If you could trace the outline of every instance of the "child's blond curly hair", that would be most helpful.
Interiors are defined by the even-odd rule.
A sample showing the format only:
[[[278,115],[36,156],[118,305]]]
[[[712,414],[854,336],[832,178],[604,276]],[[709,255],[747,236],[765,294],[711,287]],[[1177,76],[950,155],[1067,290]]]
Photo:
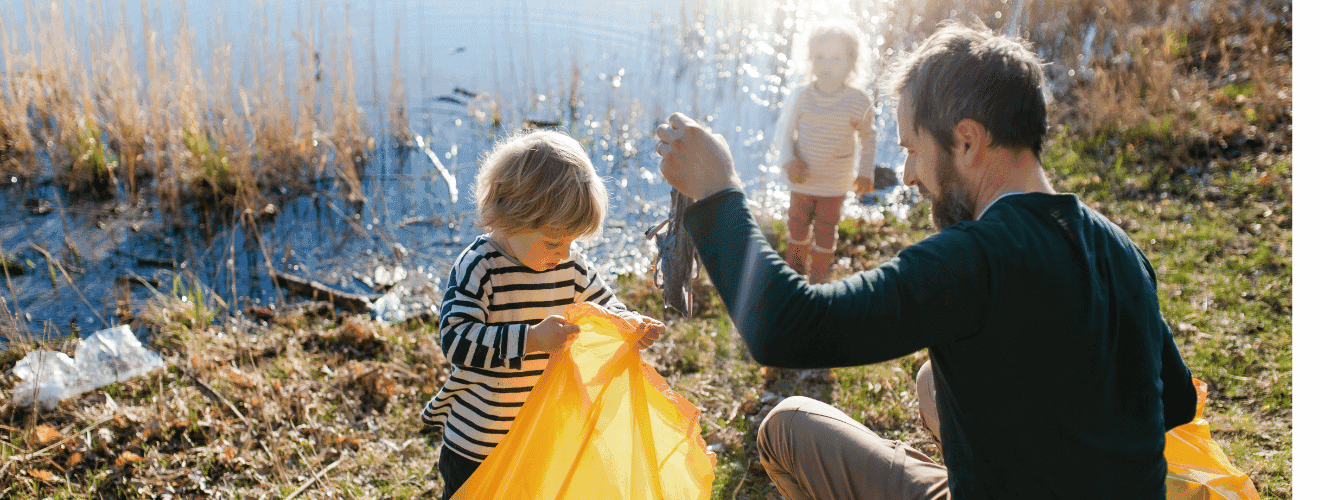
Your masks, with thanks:
[[[474,190],[480,224],[484,229],[511,232],[551,229],[589,237],[596,235],[601,227],[608,207],[607,195],[603,183],[580,144],[565,134],[553,131],[519,132],[503,139],[488,153],[480,168]]]

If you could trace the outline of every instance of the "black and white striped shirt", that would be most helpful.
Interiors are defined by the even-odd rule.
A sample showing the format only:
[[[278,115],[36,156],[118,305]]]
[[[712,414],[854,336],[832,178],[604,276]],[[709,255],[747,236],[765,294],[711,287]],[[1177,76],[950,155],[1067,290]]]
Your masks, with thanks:
[[[630,314],[580,252],[574,248],[569,259],[548,271],[537,272],[523,265],[502,250],[486,236],[481,236],[462,252],[451,270],[442,306],[440,324],[441,347],[453,367],[448,381],[426,406],[421,415],[424,423],[444,427],[444,447],[475,461],[483,461],[506,434],[532,388],[546,367],[549,357],[547,353],[526,354],[525,349],[528,329],[548,316],[562,315],[571,303],[593,302],[621,314]]]

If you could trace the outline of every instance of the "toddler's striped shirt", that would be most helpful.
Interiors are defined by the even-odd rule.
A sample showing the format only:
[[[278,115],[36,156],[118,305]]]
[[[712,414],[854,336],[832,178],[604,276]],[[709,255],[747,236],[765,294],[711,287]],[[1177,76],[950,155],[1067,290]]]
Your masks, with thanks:
[[[424,423],[444,427],[443,446],[474,461],[482,462],[507,433],[514,418],[547,365],[548,353],[526,354],[525,349],[528,329],[548,316],[563,314],[569,304],[580,302],[593,302],[625,316],[632,316],[575,246],[568,260],[549,270],[538,272],[526,267],[504,252],[486,236],[481,236],[462,252],[451,270],[442,305],[440,324],[441,346],[453,369],[448,381],[426,406],[421,415]]]

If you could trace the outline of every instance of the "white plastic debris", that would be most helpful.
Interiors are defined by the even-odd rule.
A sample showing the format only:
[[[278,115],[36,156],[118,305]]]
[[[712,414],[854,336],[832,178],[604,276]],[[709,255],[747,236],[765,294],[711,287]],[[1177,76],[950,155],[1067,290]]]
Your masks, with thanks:
[[[384,294],[371,304],[372,314],[374,318],[378,321],[390,324],[394,324],[403,321],[406,317],[406,312],[403,307],[402,299],[396,292],[390,292]]]
[[[407,277],[407,270],[400,266],[396,266],[391,269],[379,264],[373,272],[374,283],[382,287],[393,286]]]
[[[159,355],[144,348],[126,324],[98,331],[79,341],[73,359],[61,352],[46,350],[33,351],[15,365],[12,372],[22,380],[15,388],[13,396],[15,403],[27,407],[38,401],[46,410],[52,409],[59,401],[108,384],[125,381],[146,373],[164,364]]]

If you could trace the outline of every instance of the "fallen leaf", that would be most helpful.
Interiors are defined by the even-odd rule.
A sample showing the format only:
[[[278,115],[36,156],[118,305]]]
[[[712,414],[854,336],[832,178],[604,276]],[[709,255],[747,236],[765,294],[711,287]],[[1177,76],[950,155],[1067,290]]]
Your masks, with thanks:
[[[60,434],[57,430],[50,426],[45,424],[41,424],[36,427],[34,431],[33,437],[35,445],[41,447],[47,446],[55,442],[61,438]]]
[[[56,476],[52,473],[46,470],[42,469],[30,469],[28,472],[30,475],[44,482],[53,482],[57,480]]]
[[[130,451],[129,452],[125,452],[115,459],[115,467],[123,467],[129,464],[139,462],[147,460],[146,459]]]

